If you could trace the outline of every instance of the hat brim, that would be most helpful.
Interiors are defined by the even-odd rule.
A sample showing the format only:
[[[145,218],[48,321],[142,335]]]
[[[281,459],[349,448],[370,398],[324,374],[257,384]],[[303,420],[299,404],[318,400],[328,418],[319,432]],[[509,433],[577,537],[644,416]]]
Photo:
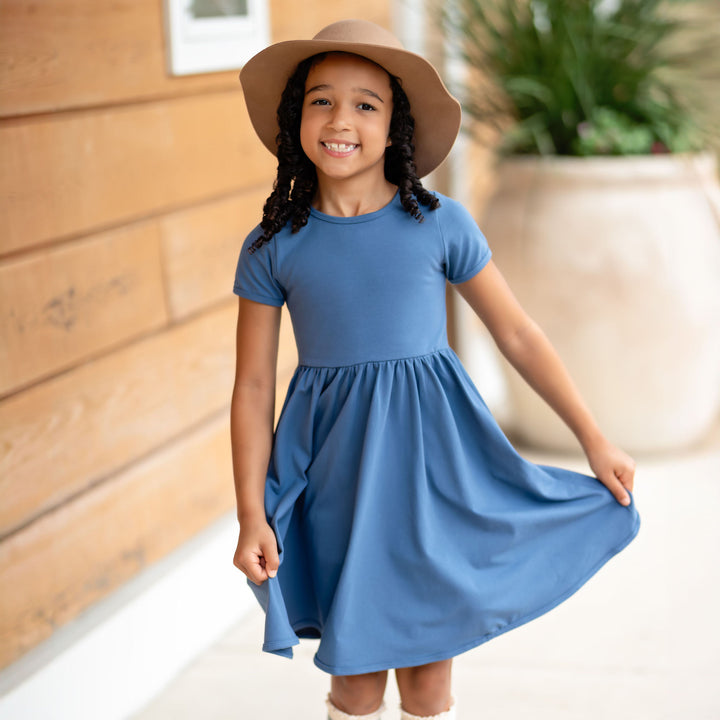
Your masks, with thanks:
[[[271,153],[277,154],[276,138],[279,132],[277,121],[277,107],[287,82],[301,61],[316,54],[331,52],[345,52],[359,55],[381,66],[389,73],[399,78],[410,103],[415,123],[414,143],[416,164],[418,177],[423,177],[438,167],[449,153],[460,129],[461,117],[460,103],[450,94],[434,67],[421,56],[399,47],[344,41],[313,39],[281,42],[266,48],[248,61],[239,75],[251,121],[258,136]]]

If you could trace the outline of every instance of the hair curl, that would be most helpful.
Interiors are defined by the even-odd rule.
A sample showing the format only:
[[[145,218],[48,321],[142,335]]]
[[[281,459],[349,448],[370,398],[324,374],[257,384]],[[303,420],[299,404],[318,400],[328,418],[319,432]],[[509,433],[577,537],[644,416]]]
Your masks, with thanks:
[[[252,254],[265,244],[290,221],[293,234],[306,225],[318,184],[316,168],[303,151],[300,140],[300,129],[306,82],[310,69],[326,57],[328,53],[321,53],[300,62],[283,91],[277,113],[279,132],[276,139],[278,148],[277,156],[278,160],[277,173],[272,192],[264,204],[260,226],[263,232],[248,249]],[[415,123],[407,96],[402,88],[400,79],[389,74],[393,105],[389,133],[390,145],[385,152],[384,172],[387,180],[397,186],[403,208],[420,223],[424,220],[419,204],[434,210],[441,206],[438,198],[424,187],[418,177],[414,157],[415,148],[412,141]]]

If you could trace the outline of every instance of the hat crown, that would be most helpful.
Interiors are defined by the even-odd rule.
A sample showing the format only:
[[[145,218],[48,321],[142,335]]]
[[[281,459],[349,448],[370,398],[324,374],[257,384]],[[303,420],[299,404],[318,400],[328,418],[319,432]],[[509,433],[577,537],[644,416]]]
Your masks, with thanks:
[[[404,49],[398,39],[389,31],[371,22],[363,20],[344,20],[333,23],[324,28],[314,36],[313,40],[354,43],[386,46],[400,49]]]

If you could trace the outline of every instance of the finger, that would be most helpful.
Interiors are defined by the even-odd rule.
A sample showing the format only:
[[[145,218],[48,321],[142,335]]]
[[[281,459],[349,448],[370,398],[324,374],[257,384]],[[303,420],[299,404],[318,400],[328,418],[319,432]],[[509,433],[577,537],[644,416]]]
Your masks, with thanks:
[[[273,540],[262,546],[262,550],[265,563],[265,569],[269,577],[275,577],[279,566],[279,556],[277,547],[277,543],[273,537]]]
[[[250,581],[259,586],[268,578],[268,576],[264,569],[258,565],[256,566],[247,568],[243,571]]]
[[[630,466],[629,468],[623,469],[618,476],[621,483],[628,491],[632,492],[634,486],[634,482],[635,468]]]
[[[630,497],[624,486],[614,474],[607,477],[603,477],[602,481],[610,491],[615,498],[621,505],[626,506],[630,505]]]
[[[248,578],[252,582],[257,585],[261,585],[266,580],[268,576],[262,564],[261,559],[257,555],[253,554],[248,558],[241,557],[235,564]]]

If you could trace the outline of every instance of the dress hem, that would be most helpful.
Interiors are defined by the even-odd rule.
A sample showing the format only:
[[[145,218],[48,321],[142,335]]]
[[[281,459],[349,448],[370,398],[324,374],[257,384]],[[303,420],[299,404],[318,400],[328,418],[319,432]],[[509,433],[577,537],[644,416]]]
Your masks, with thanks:
[[[587,572],[582,578],[554,600],[538,609],[491,632],[455,648],[410,659],[373,663],[358,667],[339,667],[327,665],[315,656],[313,662],[321,670],[332,675],[354,675],[406,667],[411,667],[452,658],[476,647],[509,631],[528,623],[552,610],[574,594],[611,559],[629,545],[639,532],[640,524],[640,519],[638,515],[630,534],[619,544],[612,549]]]
[[[275,641],[271,643],[264,643],[262,647],[262,651],[272,654],[276,654],[282,651],[288,651],[293,647],[299,644],[300,640],[298,636],[293,637],[295,638],[289,638],[285,641]]]

